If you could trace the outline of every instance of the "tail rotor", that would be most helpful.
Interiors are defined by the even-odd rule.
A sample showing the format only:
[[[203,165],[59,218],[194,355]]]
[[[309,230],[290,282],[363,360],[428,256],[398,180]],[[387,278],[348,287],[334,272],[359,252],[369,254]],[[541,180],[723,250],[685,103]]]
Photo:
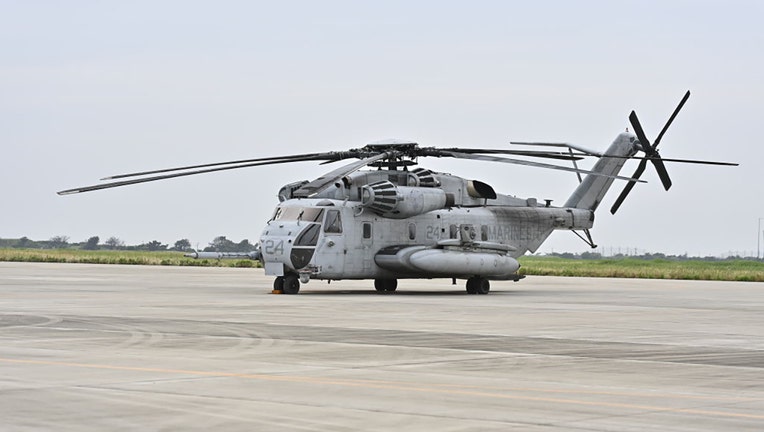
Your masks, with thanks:
[[[648,161],[652,163],[656,170],[665,190],[669,190],[672,184],[663,160],[658,152],[657,148],[663,136],[691,94],[688,90],[653,143],[648,140],[634,110],[629,117],[630,122],[639,141],[641,149],[646,155],[641,160],[632,178],[639,179],[645,170],[647,165]],[[636,182],[629,182],[625,187],[613,205],[610,210],[613,215],[616,212],[633,188]]]

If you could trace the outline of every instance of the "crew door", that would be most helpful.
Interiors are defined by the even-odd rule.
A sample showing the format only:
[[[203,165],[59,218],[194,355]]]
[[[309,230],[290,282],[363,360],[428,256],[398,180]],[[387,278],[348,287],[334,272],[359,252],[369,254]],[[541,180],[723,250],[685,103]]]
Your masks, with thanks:
[[[326,212],[323,227],[324,235],[317,252],[316,262],[321,268],[322,274],[331,278],[341,278],[343,274],[345,267],[346,247],[343,232],[343,223],[340,210],[336,209],[328,209]]]

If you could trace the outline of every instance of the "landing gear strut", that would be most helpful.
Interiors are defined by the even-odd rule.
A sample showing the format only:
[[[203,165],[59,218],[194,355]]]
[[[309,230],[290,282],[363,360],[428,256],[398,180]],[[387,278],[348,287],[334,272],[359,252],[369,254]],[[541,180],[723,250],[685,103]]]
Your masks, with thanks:
[[[490,283],[486,278],[475,276],[468,279],[466,285],[466,289],[468,294],[479,294],[484,295],[489,293],[490,287]]]
[[[374,286],[375,284],[375,289],[379,292],[394,292],[397,288],[397,279],[375,279]]]

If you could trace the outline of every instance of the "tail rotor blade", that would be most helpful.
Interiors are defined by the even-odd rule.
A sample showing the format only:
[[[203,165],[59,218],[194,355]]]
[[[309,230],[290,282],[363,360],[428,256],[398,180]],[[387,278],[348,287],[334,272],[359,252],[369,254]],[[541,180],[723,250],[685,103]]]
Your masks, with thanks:
[[[656,157],[649,159],[655,167],[661,181],[665,189],[665,190],[669,190],[672,184],[664,163],[656,151]]]
[[[636,183],[635,181],[629,181],[626,185],[621,193],[611,208],[611,214],[615,214],[618,209],[629,194],[632,189]],[[647,159],[643,159],[638,166],[631,178],[638,179],[644,171],[646,167],[647,163]]]
[[[652,147],[643,130],[635,112],[636,111],[632,111],[629,117],[630,122],[636,135],[642,146],[644,152],[650,156],[652,155],[651,153]]]
[[[671,116],[655,140],[653,147],[654,150],[657,147],[662,137],[673,121],[685,103],[688,99],[690,95],[690,91],[688,90]]]

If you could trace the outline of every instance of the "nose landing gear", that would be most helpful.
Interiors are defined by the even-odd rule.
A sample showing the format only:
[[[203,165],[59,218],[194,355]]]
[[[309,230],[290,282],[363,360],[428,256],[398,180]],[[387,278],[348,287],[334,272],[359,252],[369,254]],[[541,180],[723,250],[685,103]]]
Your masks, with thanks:
[[[294,274],[288,274],[290,275],[276,277],[274,281],[273,288],[273,293],[280,294],[299,294],[300,284],[299,276]]]

